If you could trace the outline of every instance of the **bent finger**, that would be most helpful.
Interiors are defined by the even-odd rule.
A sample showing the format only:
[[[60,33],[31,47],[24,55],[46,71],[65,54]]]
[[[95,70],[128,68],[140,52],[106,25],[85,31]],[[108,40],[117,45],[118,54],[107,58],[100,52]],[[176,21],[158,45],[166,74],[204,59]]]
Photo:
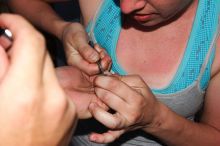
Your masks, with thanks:
[[[72,35],[72,39],[67,41],[66,43],[67,47],[67,52],[72,52],[73,50],[73,49],[78,52],[79,52],[80,55],[87,61],[91,63],[93,63],[97,62],[100,58],[99,53],[93,48],[94,46],[89,44],[88,42],[88,38],[86,32],[83,30],[70,34]]]
[[[92,63],[88,61],[82,56],[81,55],[75,48],[73,48],[72,44],[68,43],[65,45],[69,48],[68,52],[66,52],[67,59],[67,63],[70,65],[76,66],[78,68],[84,72],[89,75],[94,75],[99,73],[99,71],[98,67],[96,63]]]
[[[122,115],[124,114],[122,113],[127,113],[127,108],[130,106],[127,104],[128,103],[124,101],[119,97],[113,93],[101,88],[95,88],[95,92],[97,96],[98,96],[100,100],[110,107],[112,109],[115,111],[116,111]]]
[[[0,15],[0,23],[1,27],[3,27],[7,28],[12,32],[13,36],[13,43],[9,51],[11,67],[11,73],[16,73],[17,78],[23,80],[31,79],[37,81],[41,80],[39,79],[39,75],[41,74],[42,70],[42,65],[44,61],[44,57],[46,49],[45,48],[45,41],[42,35],[34,29],[34,27],[29,24],[25,19],[20,16],[16,15],[7,14],[4,14]],[[17,70],[22,70],[22,72],[17,72]],[[25,71],[25,77],[23,74]],[[28,36],[26,37],[23,36]]]
[[[111,129],[117,129],[122,127],[123,123],[121,117],[122,116],[117,116],[117,112],[116,114],[112,114],[106,111],[100,107],[95,103],[91,103],[89,106],[89,109],[94,118],[107,127]]]

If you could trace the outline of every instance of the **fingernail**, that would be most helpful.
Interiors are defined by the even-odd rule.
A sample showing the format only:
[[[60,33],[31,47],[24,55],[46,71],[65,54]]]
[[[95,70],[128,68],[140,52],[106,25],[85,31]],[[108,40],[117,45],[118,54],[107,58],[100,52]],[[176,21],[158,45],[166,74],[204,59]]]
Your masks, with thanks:
[[[97,44],[95,44],[94,47],[94,49],[100,53],[102,51],[101,47]]]

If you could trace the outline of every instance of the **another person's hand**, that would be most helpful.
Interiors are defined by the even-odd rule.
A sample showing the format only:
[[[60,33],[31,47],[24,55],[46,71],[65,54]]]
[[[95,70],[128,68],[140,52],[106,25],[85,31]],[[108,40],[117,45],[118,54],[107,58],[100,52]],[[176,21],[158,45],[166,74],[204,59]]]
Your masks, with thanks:
[[[107,110],[108,110],[108,108],[104,103],[99,100],[95,94],[93,84],[93,80],[95,76],[90,76],[82,72],[82,71],[75,67],[71,66],[65,66],[61,67],[58,67],[56,70],[57,76],[61,85],[65,91],[69,98],[70,97],[72,99],[76,106],[77,111],[77,115],[78,115],[80,119],[86,119],[91,118],[92,115],[91,114],[88,108],[91,102],[94,102],[104,109]]]
[[[45,41],[42,35],[33,28],[30,24],[25,21],[22,17],[8,14],[0,14],[0,27],[10,29],[13,35],[13,42],[7,53],[1,44],[0,47],[0,64],[1,68],[0,79],[0,121],[1,125],[0,136],[0,145],[11,146],[19,145],[26,146],[55,146],[68,145],[68,141],[70,140],[76,120],[76,112],[74,104],[66,95],[60,86],[55,74],[54,68],[48,53],[45,48]]]
[[[102,109],[100,106],[95,103],[91,103],[89,107],[91,112],[95,119],[96,119],[110,129],[110,130],[105,133],[100,134],[94,133],[90,135],[90,140],[99,143],[107,143],[112,142],[122,135],[124,132],[139,129],[143,129],[154,124],[154,120],[157,116],[160,110],[161,104],[156,99],[149,88],[142,79],[138,76],[121,76],[113,75],[111,76],[100,76],[96,78],[94,82],[95,90],[96,95],[108,106],[115,111],[113,114],[107,111]]]
[[[88,37],[85,31],[85,29],[81,24],[77,23],[70,23],[64,28],[63,32],[62,39],[65,50],[68,65],[72,65],[75,66],[81,70],[85,73],[89,75],[93,75],[101,73],[97,64],[97,61],[101,60],[101,65],[104,71],[108,71],[111,66],[111,59],[103,48],[102,49],[99,45],[95,44],[93,49],[89,44]]]

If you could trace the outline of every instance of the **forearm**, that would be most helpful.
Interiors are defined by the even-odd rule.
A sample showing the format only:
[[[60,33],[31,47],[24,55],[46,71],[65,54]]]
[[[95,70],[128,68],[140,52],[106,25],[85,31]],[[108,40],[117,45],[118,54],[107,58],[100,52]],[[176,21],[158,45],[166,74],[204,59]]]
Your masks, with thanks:
[[[200,123],[196,123],[192,121],[186,119],[180,116],[173,112],[168,108],[165,106],[163,104],[161,108],[163,112],[156,120],[155,118],[155,124],[143,129],[147,132],[157,137],[166,143],[167,145],[172,146],[196,146],[194,145],[205,146],[210,145],[214,146],[218,146],[220,142],[220,132],[216,129],[215,128],[205,124]]]
[[[22,15],[32,22],[33,24],[42,29],[54,35],[60,39],[62,38],[62,34],[63,30],[68,23],[63,20],[58,16],[47,2],[40,0],[10,0],[9,3],[10,8],[15,12]]]

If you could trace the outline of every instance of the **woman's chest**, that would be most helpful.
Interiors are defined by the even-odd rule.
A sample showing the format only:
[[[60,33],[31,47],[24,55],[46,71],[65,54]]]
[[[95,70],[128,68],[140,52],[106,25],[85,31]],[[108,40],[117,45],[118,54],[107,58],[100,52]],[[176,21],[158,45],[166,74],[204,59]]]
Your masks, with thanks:
[[[138,74],[142,76],[142,77],[149,86],[153,88],[160,88],[166,86],[171,81],[177,70],[182,60],[185,50],[188,38],[188,34],[183,35],[182,32],[165,33],[167,31],[149,32],[139,32],[138,30],[132,29],[126,30],[122,29],[120,33],[119,38],[117,45],[116,51],[117,61],[128,74]]]

